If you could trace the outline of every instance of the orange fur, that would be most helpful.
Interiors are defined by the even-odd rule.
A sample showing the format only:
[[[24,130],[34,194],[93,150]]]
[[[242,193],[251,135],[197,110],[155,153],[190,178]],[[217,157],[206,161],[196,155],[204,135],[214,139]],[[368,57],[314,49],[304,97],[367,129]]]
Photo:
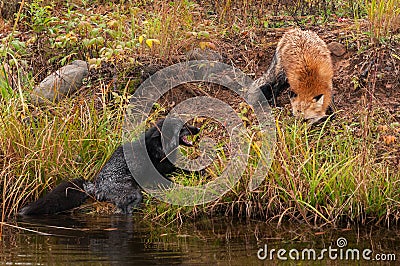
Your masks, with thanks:
[[[277,50],[278,62],[274,73],[278,73],[283,68],[288,80],[291,90],[298,96],[292,102],[293,113],[297,116],[302,116],[306,119],[314,121],[326,116],[326,111],[331,103],[332,95],[332,84],[333,70],[330,52],[327,47],[325,42],[319,38],[317,34],[311,31],[303,31],[299,29],[293,29],[284,34],[278,44]],[[314,98],[322,94],[323,103],[319,105]]]

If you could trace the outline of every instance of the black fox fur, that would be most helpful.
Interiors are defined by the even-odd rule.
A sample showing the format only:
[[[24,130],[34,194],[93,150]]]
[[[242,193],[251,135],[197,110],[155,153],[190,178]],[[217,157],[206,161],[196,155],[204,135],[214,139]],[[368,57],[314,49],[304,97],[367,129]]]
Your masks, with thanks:
[[[147,176],[152,173],[149,169],[149,165],[146,163],[145,156],[149,157],[155,168],[161,175],[165,176],[177,170],[173,163],[176,156],[176,148],[180,145],[190,146],[193,144],[186,140],[186,136],[191,135],[195,135],[199,133],[199,128],[188,125],[181,126],[183,122],[175,118],[170,120],[172,121],[172,127],[171,138],[164,137],[165,150],[173,152],[168,154],[168,160],[163,150],[161,133],[161,129],[165,119],[160,120],[156,125],[148,129],[143,136],[146,147],[142,147],[142,142],[138,140],[131,143],[127,143],[118,147],[104,166],[100,171],[93,182],[86,181],[80,178],[69,181],[64,181],[43,197],[32,203],[22,208],[19,213],[21,215],[31,215],[54,214],[66,211],[79,206],[90,196],[94,196],[97,200],[110,202],[116,205],[118,212],[125,213],[131,213],[134,207],[138,206],[142,199],[141,190],[134,177]],[[130,158],[130,168],[128,166],[124,152],[124,145],[130,145],[130,151],[134,151]],[[172,135],[177,136],[179,133],[179,138],[173,138]]]

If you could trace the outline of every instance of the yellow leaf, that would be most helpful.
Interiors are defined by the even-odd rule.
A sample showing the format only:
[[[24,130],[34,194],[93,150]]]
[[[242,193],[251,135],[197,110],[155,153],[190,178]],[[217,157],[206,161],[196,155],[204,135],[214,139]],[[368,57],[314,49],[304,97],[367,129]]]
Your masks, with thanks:
[[[210,42],[199,42],[199,46],[203,51],[206,48],[213,49],[211,50],[216,50],[216,47],[214,43]]]
[[[140,36],[139,36],[138,40],[140,44],[142,44],[144,39],[144,36],[142,35]]]
[[[151,49],[153,45],[154,44],[158,44],[159,46],[160,42],[158,39],[148,39],[147,38],[146,43]]]
[[[199,42],[199,47],[203,50],[207,47],[206,42]]]

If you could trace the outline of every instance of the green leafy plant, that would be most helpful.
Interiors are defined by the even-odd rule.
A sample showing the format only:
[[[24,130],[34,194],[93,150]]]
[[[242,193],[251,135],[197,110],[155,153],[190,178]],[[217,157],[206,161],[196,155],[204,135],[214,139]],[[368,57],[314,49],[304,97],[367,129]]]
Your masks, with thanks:
[[[53,5],[49,5],[45,4],[44,0],[35,0],[28,4],[28,11],[26,17],[28,19],[27,24],[27,26],[31,27],[34,32],[39,33],[47,30],[50,24],[54,22],[58,21],[58,18],[53,16],[51,12],[54,7],[54,3]]]

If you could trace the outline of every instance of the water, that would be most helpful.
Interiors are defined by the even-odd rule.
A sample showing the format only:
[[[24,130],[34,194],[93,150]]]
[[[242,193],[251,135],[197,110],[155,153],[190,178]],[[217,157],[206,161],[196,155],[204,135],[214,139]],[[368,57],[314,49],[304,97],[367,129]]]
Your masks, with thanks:
[[[202,219],[198,221],[184,223],[180,225],[175,222],[167,225],[145,220],[142,214],[138,213],[133,216],[93,216],[89,215],[69,216],[57,216],[30,218],[20,218],[16,221],[9,221],[3,228],[0,256],[2,265],[143,265],[273,265],[279,262],[286,262],[277,258],[277,249],[286,250],[287,264],[316,265],[324,264],[333,265],[353,264],[358,265],[368,262],[360,255],[360,259],[346,260],[345,255],[349,249],[362,251],[366,249],[372,249],[371,259],[377,254],[384,255],[389,259],[389,254],[393,254],[397,258],[390,257],[390,263],[394,265],[400,260],[400,231],[376,227],[359,229],[355,228],[347,229],[312,230],[309,226],[293,223],[280,226],[258,222],[233,222],[223,219]],[[304,249],[314,249],[318,257],[323,249],[337,248],[337,258],[329,258],[327,251],[321,259],[316,261],[311,257],[304,262],[300,257]],[[289,250],[294,259],[298,253],[298,261],[289,259]],[[262,260],[258,259],[257,252],[262,259],[266,249],[268,255]],[[271,249],[276,249],[270,258]],[[340,259],[340,248],[344,257]],[[8,225],[21,227],[19,229]],[[338,239],[345,241],[339,243]]]

